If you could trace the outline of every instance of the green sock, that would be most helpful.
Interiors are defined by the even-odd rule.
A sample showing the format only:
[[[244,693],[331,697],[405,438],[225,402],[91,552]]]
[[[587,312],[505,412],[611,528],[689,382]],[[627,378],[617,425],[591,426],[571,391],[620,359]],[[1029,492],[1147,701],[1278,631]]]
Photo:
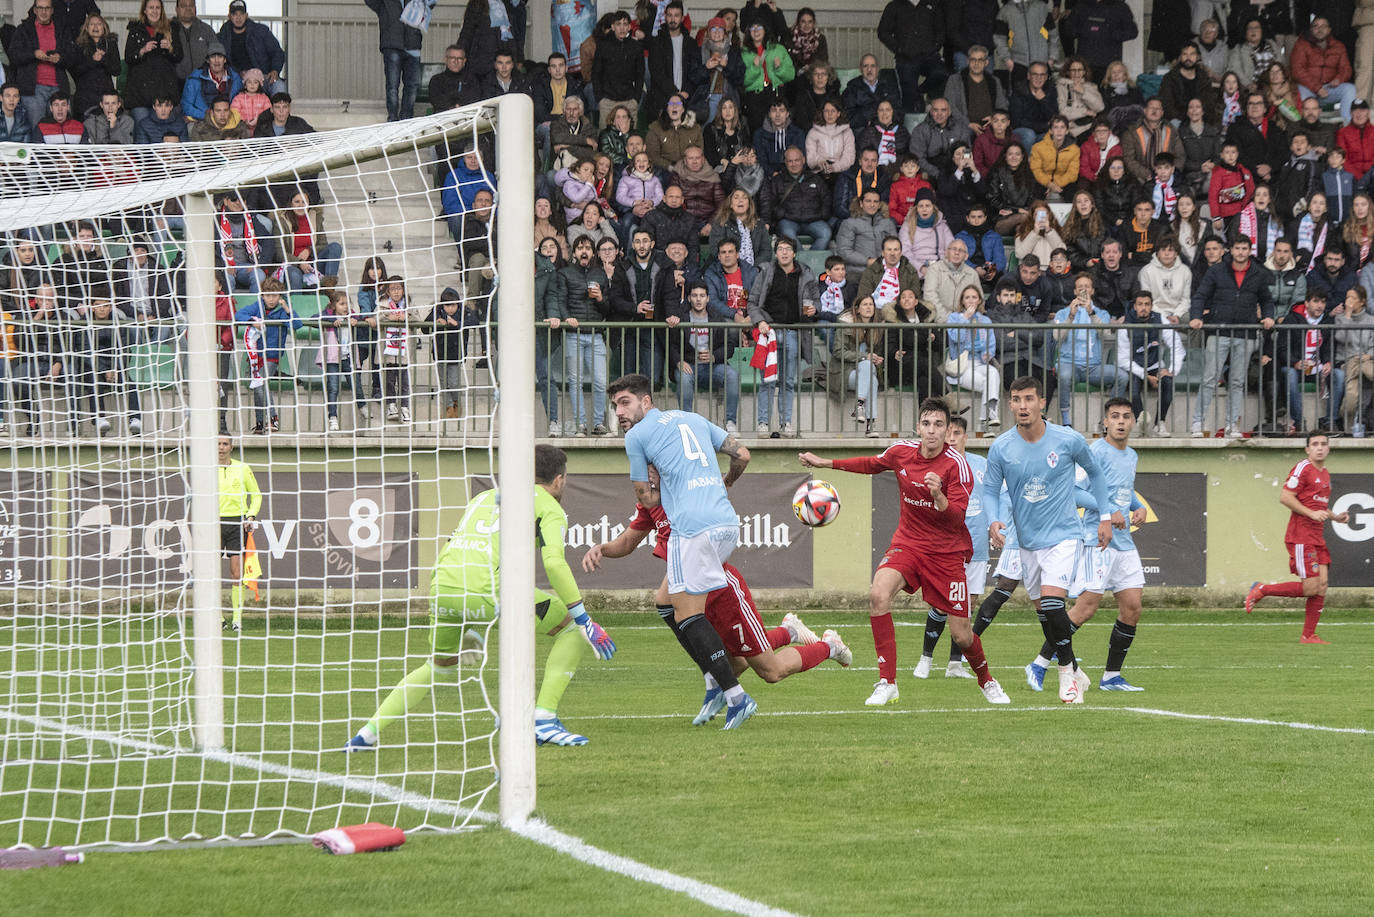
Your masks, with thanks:
[[[426,698],[431,690],[434,674],[431,663],[427,662],[412,671],[392,690],[379,707],[374,715],[362,728],[358,733],[374,743],[382,728],[405,715],[407,711]]]
[[[574,625],[570,625],[558,634],[546,660],[544,675],[536,703],[537,708],[556,713],[558,705],[582,658],[589,648],[579,629]]]
[[[243,608],[243,587],[241,583],[231,586],[232,621],[236,625],[240,625],[242,620]]]

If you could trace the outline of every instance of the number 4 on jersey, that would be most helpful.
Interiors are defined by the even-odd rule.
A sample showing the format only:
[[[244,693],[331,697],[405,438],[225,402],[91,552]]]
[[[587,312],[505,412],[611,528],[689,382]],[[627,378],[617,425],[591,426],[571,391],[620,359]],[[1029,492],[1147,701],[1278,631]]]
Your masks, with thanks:
[[[709,455],[702,448],[691,428],[686,424],[678,424],[685,457],[690,461],[699,461],[702,466],[709,467],[710,463]]]

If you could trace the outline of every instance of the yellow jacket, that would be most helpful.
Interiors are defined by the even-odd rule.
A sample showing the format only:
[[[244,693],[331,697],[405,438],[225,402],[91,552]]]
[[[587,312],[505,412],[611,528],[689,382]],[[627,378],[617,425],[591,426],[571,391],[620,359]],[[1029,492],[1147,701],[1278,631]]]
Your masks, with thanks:
[[[1078,179],[1080,160],[1079,147],[1067,138],[1064,146],[1056,151],[1051,136],[1047,135],[1032,146],[1030,153],[1030,167],[1035,180],[1046,187],[1052,181],[1061,187],[1067,187]]]
[[[248,516],[256,517],[261,507],[262,497],[252,469],[241,461],[231,459],[229,465],[218,465],[218,484],[220,517],[238,519]]]

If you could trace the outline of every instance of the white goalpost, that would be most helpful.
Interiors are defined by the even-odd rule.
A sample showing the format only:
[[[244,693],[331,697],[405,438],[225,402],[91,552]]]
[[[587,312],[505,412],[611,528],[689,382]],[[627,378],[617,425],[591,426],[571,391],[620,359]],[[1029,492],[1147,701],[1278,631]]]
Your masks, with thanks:
[[[224,143],[59,147],[0,145],[0,684],[0,846],[153,845],[304,837],[337,825],[379,820],[409,830],[449,831],[527,819],[534,807],[534,150],[531,100],[516,96],[396,123]],[[500,488],[500,620],[467,620],[461,661],[403,716],[387,717],[377,751],[346,755],[342,747],[411,669],[432,657],[429,576],[468,499],[493,486]],[[260,495],[239,484],[239,462],[250,471]]]

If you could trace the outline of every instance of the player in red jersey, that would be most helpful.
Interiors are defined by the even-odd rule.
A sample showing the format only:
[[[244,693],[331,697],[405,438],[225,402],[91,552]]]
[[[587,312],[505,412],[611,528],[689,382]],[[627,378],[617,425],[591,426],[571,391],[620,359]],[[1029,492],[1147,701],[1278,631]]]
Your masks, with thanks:
[[[1265,596],[1306,597],[1305,618],[1300,643],[1328,645],[1326,641],[1316,635],[1316,627],[1321,615],[1328,586],[1329,555],[1324,536],[1324,526],[1327,521],[1349,522],[1349,513],[1333,514],[1329,509],[1331,491],[1330,474],[1325,465],[1330,449],[1329,436],[1321,431],[1307,434],[1306,458],[1293,467],[1281,492],[1280,503],[1292,512],[1284,537],[1290,558],[1290,570],[1301,580],[1267,584],[1253,583],[1245,601],[1245,611],[1250,614],[1258,601]]]
[[[910,594],[921,591],[924,602],[948,616],[952,638],[967,659],[988,702],[1007,705],[1011,701],[989,671],[980,638],[971,631],[965,565],[972,556],[972,543],[963,519],[974,483],[973,473],[963,455],[945,443],[950,416],[946,402],[929,397],[920,404],[918,426],[919,442],[897,441],[879,456],[829,460],[806,451],[798,456],[803,467],[830,468],[862,474],[896,473],[902,503],[897,529],[873,579],[869,595],[870,615],[880,678],[866,704],[879,707],[898,701],[895,631],[891,614],[892,602],[900,589]]]
[[[793,612],[784,616],[782,626],[766,630],[743,575],[728,562],[723,564],[727,586],[707,594],[705,616],[725,647],[736,675],[751,667],[764,682],[774,683],[832,658],[845,668],[852,663],[852,652],[834,630],[826,630],[819,639]],[[666,561],[670,523],[661,505],[647,508],[637,502],[636,511],[623,532],[613,540],[592,546],[583,558],[581,567],[589,573],[599,569],[603,559],[628,556],[653,530],[657,533],[653,556]],[[704,725],[725,708],[725,696],[709,672],[702,671],[706,682],[706,697],[692,724]],[[655,596],[659,614],[682,641],[677,629],[671,627],[673,613],[664,578]],[[651,485],[656,483],[651,470]]]

